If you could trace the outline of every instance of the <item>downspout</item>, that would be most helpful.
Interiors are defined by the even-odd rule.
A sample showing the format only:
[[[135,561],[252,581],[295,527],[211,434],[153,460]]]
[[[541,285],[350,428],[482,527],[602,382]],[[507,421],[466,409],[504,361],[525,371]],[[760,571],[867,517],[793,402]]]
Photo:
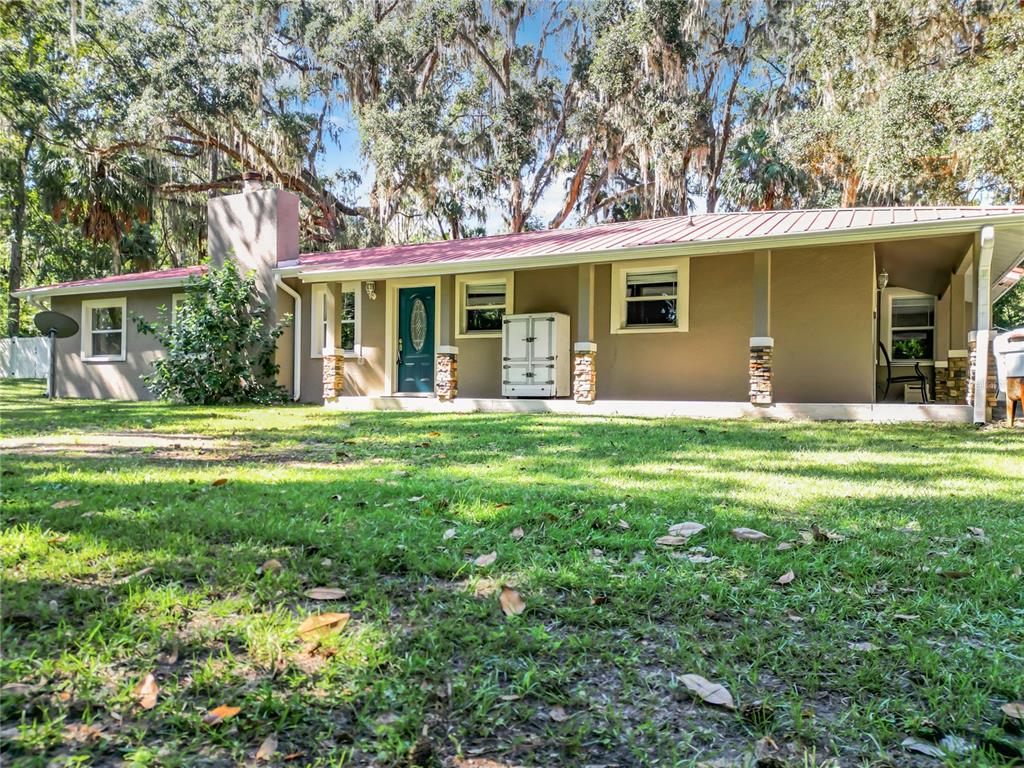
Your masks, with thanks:
[[[981,230],[979,259],[977,263],[977,326],[975,346],[974,408],[973,421],[977,424],[984,424],[987,420],[987,386],[991,329],[991,270],[994,242],[994,227],[986,226]]]
[[[301,394],[301,345],[300,341],[302,310],[302,301],[300,295],[283,281],[280,276],[275,275],[275,286],[290,295],[294,299],[293,338],[293,401],[299,401]]]

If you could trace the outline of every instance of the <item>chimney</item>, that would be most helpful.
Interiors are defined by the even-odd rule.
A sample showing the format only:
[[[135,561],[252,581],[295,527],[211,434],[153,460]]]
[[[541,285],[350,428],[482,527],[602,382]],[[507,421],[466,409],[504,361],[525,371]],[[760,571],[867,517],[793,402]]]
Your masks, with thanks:
[[[261,173],[250,171],[242,173],[242,189],[243,193],[261,191],[264,189],[263,177]]]
[[[273,305],[276,294],[273,270],[278,264],[297,259],[299,251],[299,201],[296,195],[281,189],[264,187],[261,174],[246,172],[243,176],[243,193],[210,198],[207,203],[208,221],[208,253],[213,266],[222,266],[228,258],[234,258],[241,273],[255,272],[257,287],[264,300]]]

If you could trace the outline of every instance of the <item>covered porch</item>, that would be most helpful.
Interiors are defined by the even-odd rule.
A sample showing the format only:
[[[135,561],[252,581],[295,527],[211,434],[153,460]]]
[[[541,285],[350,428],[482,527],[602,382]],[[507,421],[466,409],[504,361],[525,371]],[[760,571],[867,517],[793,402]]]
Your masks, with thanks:
[[[443,412],[546,412],[599,415],[890,421],[986,421],[995,402],[995,365],[975,364],[971,350],[990,347],[992,285],[1021,258],[1013,243],[1023,233],[1020,226],[997,233],[990,226],[970,233],[828,245],[606,261],[516,269],[391,277],[371,280],[307,278],[303,287],[312,305],[306,332],[321,362],[304,391],[323,382],[322,401],[330,407],[349,410],[384,409]],[[572,336],[563,354],[569,358],[570,385],[561,397],[522,398],[502,396],[502,316],[542,312],[564,313]],[[887,377],[919,369],[927,380],[923,391],[909,392],[900,384],[885,387]],[[981,403],[974,402],[972,370],[991,382]],[[660,305],[664,322],[630,324]],[[651,302],[635,313],[634,299]]]

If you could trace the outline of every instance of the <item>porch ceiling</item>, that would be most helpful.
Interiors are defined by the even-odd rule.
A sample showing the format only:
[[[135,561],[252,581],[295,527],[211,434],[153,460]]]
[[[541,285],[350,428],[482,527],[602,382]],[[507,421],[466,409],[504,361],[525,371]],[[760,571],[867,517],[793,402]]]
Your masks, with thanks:
[[[973,242],[973,234],[878,242],[875,251],[879,269],[885,269],[889,274],[889,285],[915,290],[939,296],[949,284],[950,277],[962,260],[966,252]]]

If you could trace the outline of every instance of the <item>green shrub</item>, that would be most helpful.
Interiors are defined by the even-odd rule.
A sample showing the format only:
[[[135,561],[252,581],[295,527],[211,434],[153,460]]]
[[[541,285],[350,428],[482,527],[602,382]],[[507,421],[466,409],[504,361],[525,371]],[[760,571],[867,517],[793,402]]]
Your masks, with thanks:
[[[269,325],[269,308],[259,300],[253,276],[241,276],[234,264],[229,262],[221,268],[213,268],[187,282],[184,299],[179,302],[172,317],[170,308],[163,308],[163,322],[151,322],[139,316],[133,317],[140,332],[154,336],[166,350],[165,356],[155,361],[153,373],[143,377],[145,384],[159,399],[188,404],[246,403],[275,403],[285,400],[286,390],[275,382],[279,367],[274,360],[277,340],[291,321],[287,315],[274,325]]]

